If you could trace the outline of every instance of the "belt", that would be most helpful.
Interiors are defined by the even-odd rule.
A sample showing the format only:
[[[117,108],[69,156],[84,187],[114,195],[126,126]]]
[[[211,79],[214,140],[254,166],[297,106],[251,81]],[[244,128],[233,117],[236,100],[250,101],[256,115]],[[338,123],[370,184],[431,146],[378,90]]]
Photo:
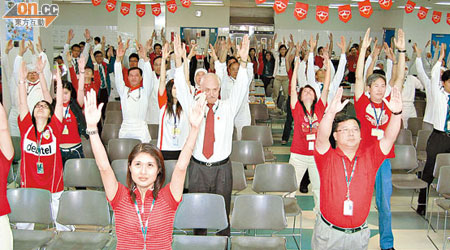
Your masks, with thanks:
[[[339,231],[349,234],[358,232],[369,227],[367,225],[365,222],[362,226],[354,228],[342,228],[334,225],[329,222],[324,218],[322,214],[320,215],[323,222],[332,228]]]
[[[436,130],[438,129],[433,129],[434,134],[435,133],[449,137],[450,137],[450,132],[448,133],[442,131]]]
[[[70,152],[75,150],[81,147],[82,145],[80,142],[79,144],[69,148],[60,148],[61,151],[66,152]]]
[[[204,165],[209,167],[214,166],[219,166],[224,164],[228,162],[229,161],[229,157],[228,157],[225,159],[221,161],[209,163],[210,162],[203,162],[198,160],[193,157],[193,161],[201,165]]]

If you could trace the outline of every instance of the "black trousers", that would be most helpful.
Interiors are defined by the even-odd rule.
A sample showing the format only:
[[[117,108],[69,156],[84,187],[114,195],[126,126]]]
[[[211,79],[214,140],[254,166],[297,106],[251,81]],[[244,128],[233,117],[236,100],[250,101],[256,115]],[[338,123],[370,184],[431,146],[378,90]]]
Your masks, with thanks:
[[[225,200],[225,205],[228,222],[228,227],[225,229],[217,233],[217,235],[226,236],[230,236],[230,223],[229,219],[230,211],[232,187],[232,172],[231,161],[229,160],[224,164],[217,166],[210,166],[202,165],[192,160],[191,161],[188,169],[189,175],[189,193],[209,193],[218,194],[223,196]],[[206,229],[194,229],[194,234],[199,235],[206,235],[207,231]]]
[[[98,95],[98,103],[104,103],[102,110],[102,118],[105,119],[105,117],[106,107],[108,102],[109,96],[107,88],[103,88],[105,89],[100,89]]]
[[[283,132],[282,136],[282,140],[287,142],[289,139],[291,134],[292,128],[293,117],[292,115],[290,101],[291,96],[288,96],[286,103],[286,112],[287,114]]]
[[[355,72],[349,72],[347,76],[348,76],[348,82],[353,83],[355,83],[356,79],[355,76]]]
[[[264,84],[264,88],[266,92],[267,90],[267,88],[270,83],[272,79],[273,78],[269,78],[265,76],[261,75],[261,78]]]
[[[179,156],[181,152],[181,151],[177,150],[179,151],[168,151],[162,150],[161,152],[163,156],[164,160],[178,160]]]
[[[427,158],[425,166],[422,175],[421,179],[428,183],[428,188],[434,179],[433,175],[436,158],[437,154],[442,153],[450,153],[450,137],[441,132],[437,131],[438,130],[433,130],[428,140],[426,150],[427,154]],[[426,189],[421,189],[418,200],[418,204],[426,204]]]

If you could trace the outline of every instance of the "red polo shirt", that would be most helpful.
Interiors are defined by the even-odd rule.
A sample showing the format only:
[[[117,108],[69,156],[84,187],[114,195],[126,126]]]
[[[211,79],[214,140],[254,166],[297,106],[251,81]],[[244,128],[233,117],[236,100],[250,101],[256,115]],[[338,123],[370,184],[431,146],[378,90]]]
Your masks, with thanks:
[[[314,65],[319,66],[317,67],[322,68],[324,63],[324,58],[322,56],[318,55],[316,55],[314,59]]]
[[[350,72],[355,72],[356,70],[357,63],[358,59],[358,55],[359,53],[356,55],[351,55],[347,56],[347,67]]]
[[[353,228],[361,226],[366,220],[370,211],[370,207],[377,170],[386,157],[380,149],[379,142],[366,147],[360,145],[355,155],[355,159],[350,160],[339,148],[333,149],[330,147],[328,151],[322,155],[315,150],[314,155],[320,178],[320,210],[325,219],[334,225],[344,228]],[[350,198],[353,202],[353,216],[346,216],[343,214],[344,202],[346,200],[347,188],[343,161],[344,159],[348,177],[350,177],[356,157],[357,161],[353,177],[350,184]]]
[[[63,119],[62,123],[63,127],[61,139],[61,144],[76,144],[81,143],[81,138],[78,129],[78,124],[77,119],[75,115],[72,111],[69,106],[65,106],[63,110]]]
[[[293,110],[292,108],[292,114],[294,121],[294,131],[293,140],[291,146],[291,152],[294,153],[304,155],[313,155],[313,150],[309,150],[309,143],[307,139],[307,135],[312,134],[316,135],[320,120],[322,119],[325,109],[323,103],[320,98],[315,107],[313,116],[311,113],[305,114],[302,106],[298,100]],[[315,144],[315,138],[313,141]],[[310,117],[310,120],[307,118]]]
[[[356,115],[358,119],[361,123],[361,136],[362,140],[361,143],[366,144],[375,144],[378,140],[376,136],[372,136],[372,129],[377,129],[377,118],[378,120],[378,128],[385,131],[389,123],[391,115],[391,111],[389,110],[384,102],[380,103],[375,103],[371,102],[369,98],[363,93],[357,102],[355,96],[355,107]],[[387,158],[395,158],[394,148],[393,146],[392,149]],[[389,95],[386,99],[389,101],[390,97]]]
[[[94,70],[94,77],[93,82],[84,84],[84,90],[85,94],[91,90],[91,89],[95,89],[94,90],[97,94],[99,90],[101,85],[101,79],[98,70]],[[70,77],[71,75],[72,86],[73,86],[75,91],[78,92],[78,78],[76,74],[73,66],[72,65],[69,69]]]
[[[146,240],[147,249],[159,249],[157,250],[171,249],[174,217],[179,203],[174,199],[170,190],[170,183],[163,188],[159,192],[152,211],[150,214],[153,197],[152,192],[148,191],[145,196],[144,211],[142,214],[142,221],[144,226],[147,219],[150,215]],[[134,203],[132,203],[129,189],[120,183],[114,199],[110,202],[115,214],[117,241],[117,250],[140,250],[144,249],[144,243],[143,236]],[[140,210],[142,205],[140,192],[136,189],[136,200]]]
[[[2,151],[0,149],[0,216],[2,216],[10,213],[11,211],[7,198],[7,180],[12,161],[13,161],[13,157],[10,158],[12,159],[7,159],[4,155]]]

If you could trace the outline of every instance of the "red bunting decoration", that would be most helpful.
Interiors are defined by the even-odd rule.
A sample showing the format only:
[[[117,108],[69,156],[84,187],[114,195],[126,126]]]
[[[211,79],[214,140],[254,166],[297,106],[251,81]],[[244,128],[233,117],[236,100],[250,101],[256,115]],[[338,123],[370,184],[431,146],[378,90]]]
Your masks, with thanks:
[[[121,5],[120,11],[123,16],[125,16],[129,14],[130,10],[130,3],[128,3],[122,2]]]
[[[405,6],[405,12],[408,13],[408,14],[413,12],[415,8],[416,3],[409,0],[408,0]]]
[[[116,0],[108,0],[106,4],[106,6],[105,6],[109,13],[110,12],[111,12],[115,10],[116,4]]]
[[[279,14],[285,11],[287,7],[289,0],[275,0],[273,7],[273,8],[277,14]]]
[[[143,17],[144,16],[146,12],[146,8],[144,4],[137,4],[136,7],[136,13],[139,17]]]
[[[257,4],[261,4],[267,1],[265,0],[255,0],[256,5]]]
[[[152,13],[153,15],[158,16],[161,14],[161,7],[160,3],[155,3],[157,4],[153,4],[151,5]]]
[[[432,20],[435,24],[439,23],[441,21],[442,13],[442,12],[437,11],[433,11]]]
[[[373,11],[370,1],[371,0],[366,0],[362,2],[358,2],[360,14],[362,17],[368,18],[372,15]]]
[[[352,17],[351,6],[349,5],[343,5],[338,7],[338,12],[339,18],[342,22],[347,23]]]
[[[99,4],[103,1],[101,0],[92,0],[92,4],[95,6],[101,5]]]
[[[322,24],[328,21],[329,13],[329,7],[327,6],[316,6],[316,20]]]
[[[381,8],[387,10],[389,10],[391,7],[393,3],[392,0],[380,0],[378,1]]]
[[[182,6],[186,8],[189,8],[191,4],[191,1],[189,0],[181,0]]]
[[[417,15],[420,20],[424,20],[422,19],[426,18],[428,11],[428,9],[422,6],[421,6]]]
[[[175,0],[170,0],[172,1],[167,1],[166,4],[169,12],[174,13],[175,13],[177,9],[177,5]]]
[[[309,6],[308,4],[299,2],[296,2],[296,5],[294,11],[294,16],[298,21],[305,19],[307,15]]]
[[[449,24],[450,26],[450,13],[447,13],[447,24]]]

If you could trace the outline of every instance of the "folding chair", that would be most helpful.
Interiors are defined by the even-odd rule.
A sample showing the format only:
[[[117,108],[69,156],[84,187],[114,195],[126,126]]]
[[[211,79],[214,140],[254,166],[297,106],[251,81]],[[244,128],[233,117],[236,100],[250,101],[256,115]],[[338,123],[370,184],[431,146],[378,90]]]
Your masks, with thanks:
[[[115,174],[117,180],[125,186],[127,186],[126,180],[127,176],[128,160],[126,159],[118,159],[113,161],[112,160],[111,166]]]
[[[108,155],[109,159],[111,162],[117,159],[128,159],[128,157],[132,150],[135,146],[141,143],[140,140],[136,139],[129,139],[122,138],[118,139],[113,139],[109,140],[107,148]]]
[[[264,148],[264,153],[265,161],[267,162],[276,161],[276,158],[273,153],[267,148],[273,145],[273,141],[272,132],[271,128],[267,126],[244,126],[242,129],[242,140],[253,140],[261,142]]]
[[[87,187],[101,189],[103,188],[103,185],[99,170],[94,159],[84,158],[79,159],[70,159],[65,163],[64,174],[64,183],[65,187]]]
[[[395,145],[413,145],[413,143],[412,134],[410,130],[406,129],[401,129],[399,133],[395,142]]]
[[[237,192],[233,193],[236,195],[239,192],[243,190],[247,187],[247,183],[245,175],[244,165],[240,162],[238,162],[232,161],[232,170],[233,186],[232,190]]]
[[[264,163],[265,159],[264,158],[264,151],[262,145],[259,141],[246,141],[243,140],[239,141],[232,141],[232,152],[230,156],[230,160],[240,162],[244,164],[244,166],[253,165]],[[246,176],[253,176],[254,172],[254,167],[248,169],[247,167]]]

